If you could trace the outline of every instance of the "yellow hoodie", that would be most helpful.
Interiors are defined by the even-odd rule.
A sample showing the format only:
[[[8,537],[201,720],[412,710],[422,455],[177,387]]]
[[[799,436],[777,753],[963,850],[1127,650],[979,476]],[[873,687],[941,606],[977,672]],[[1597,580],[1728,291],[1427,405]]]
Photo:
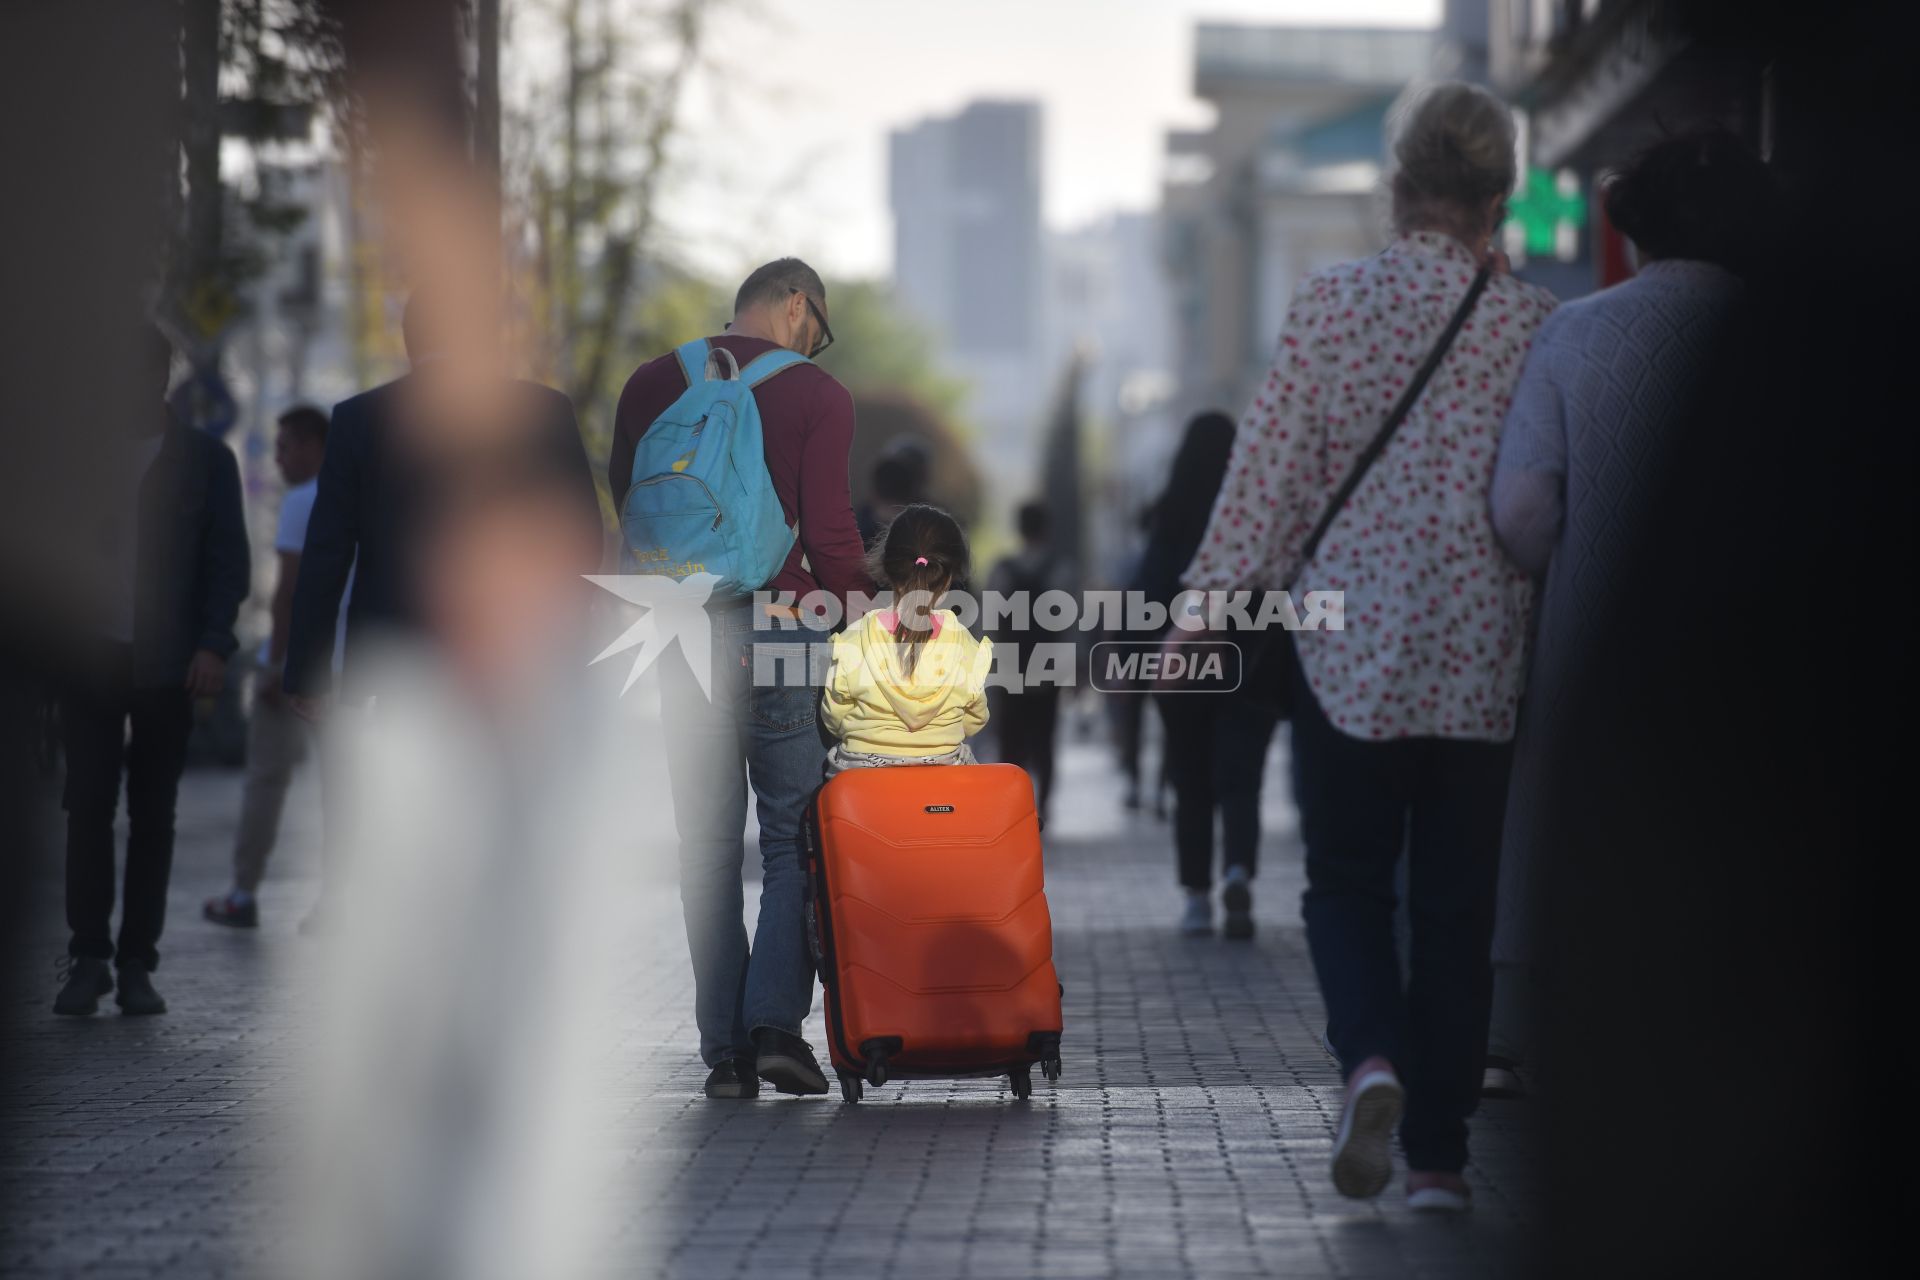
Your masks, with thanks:
[[[904,674],[894,634],[895,616],[891,610],[874,610],[832,639],[834,666],[823,699],[824,724],[849,750],[896,756],[931,756],[951,751],[987,722],[985,684],[992,660],[992,641],[974,638],[949,610],[933,611],[934,634],[921,649],[912,675]]]

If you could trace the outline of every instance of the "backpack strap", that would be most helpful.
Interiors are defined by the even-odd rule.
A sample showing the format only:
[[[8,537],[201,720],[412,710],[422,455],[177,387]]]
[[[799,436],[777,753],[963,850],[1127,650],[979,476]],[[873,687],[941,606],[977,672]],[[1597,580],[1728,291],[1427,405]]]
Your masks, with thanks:
[[[686,343],[676,349],[676,354],[689,386],[697,385],[705,380],[705,372],[710,346],[707,338],[699,338]]]
[[[797,364],[811,364],[809,358],[796,351],[784,348],[777,348],[756,358],[748,364],[741,374],[741,378],[749,387],[753,387],[779,373]]]

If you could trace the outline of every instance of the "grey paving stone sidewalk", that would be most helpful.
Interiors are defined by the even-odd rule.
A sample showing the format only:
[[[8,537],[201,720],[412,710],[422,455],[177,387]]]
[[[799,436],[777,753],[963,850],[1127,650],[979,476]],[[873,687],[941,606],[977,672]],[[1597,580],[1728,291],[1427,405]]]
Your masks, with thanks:
[[[1484,1276],[1498,1273],[1532,1216],[1522,1166],[1526,1103],[1490,1103],[1475,1121],[1474,1212],[1467,1220],[1417,1219],[1404,1208],[1398,1187],[1368,1205],[1339,1198],[1325,1173],[1339,1101],[1339,1075],[1318,1041],[1323,1019],[1298,920],[1299,852],[1283,780],[1283,742],[1276,747],[1254,943],[1180,939],[1170,927],[1178,906],[1165,823],[1123,813],[1104,752],[1070,743],[1048,846],[1049,891],[1066,1002],[1065,1078],[1019,1105],[991,1081],[893,1083],[849,1108],[836,1097],[713,1104],[697,1096],[703,1073],[692,1052],[691,985],[672,882],[656,874],[637,889],[621,1048],[634,1062],[620,1104],[605,1127],[615,1275],[852,1275],[938,1277]],[[223,887],[239,778],[204,771],[187,778],[161,984],[173,1011],[158,1019],[52,1017],[52,960],[62,946],[58,882],[40,886],[46,928],[18,945],[45,967],[45,981],[10,997],[4,1026],[31,1064],[0,1107],[1,1275],[264,1276],[280,1273],[290,1205],[277,1178],[292,1138],[309,1048],[295,973],[305,947],[294,928],[314,889],[315,803],[310,776],[300,782],[258,934],[225,932],[199,920],[199,900]],[[817,1012],[808,1035],[823,1044]]]

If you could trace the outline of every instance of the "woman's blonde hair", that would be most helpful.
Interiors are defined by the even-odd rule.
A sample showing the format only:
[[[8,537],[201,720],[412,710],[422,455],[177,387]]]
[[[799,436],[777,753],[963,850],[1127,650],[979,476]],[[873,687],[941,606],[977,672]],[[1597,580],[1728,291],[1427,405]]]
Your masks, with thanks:
[[[1392,225],[1399,234],[1418,229],[1438,229],[1469,239],[1485,233],[1490,203],[1511,193],[1516,181],[1516,126],[1507,105],[1487,90],[1462,82],[1443,82],[1419,92],[1398,111],[1392,127],[1394,170],[1391,180]]]

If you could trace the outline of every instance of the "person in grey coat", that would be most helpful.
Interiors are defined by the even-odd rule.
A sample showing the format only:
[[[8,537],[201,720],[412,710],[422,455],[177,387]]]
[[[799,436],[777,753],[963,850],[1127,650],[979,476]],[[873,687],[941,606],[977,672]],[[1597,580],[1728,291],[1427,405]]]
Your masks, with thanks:
[[[1484,1093],[1519,1093],[1517,1069],[1527,1055],[1531,967],[1539,962],[1541,914],[1533,898],[1540,860],[1554,856],[1555,834],[1547,824],[1557,760],[1565,755],[1557,727],[1565,698],[1588,657],[1581,648],[1602,602],[1625,598],[1619,580],[1675,434],[1685,428],[1693,385],[1743,299],[1743,280],[1766,251],[1774,182],[1767,167],[1730,133],[1716,130],[1663,140],[1647,149],[1603,188],[1607,214],[1633,244],[1639,268],[1632,280],[1561,306],[1539,330],[1509,410],[1490,494],[1495,534],[1515,564],[1544,579],[1503,835],[1499,909],[1494,943],[1495,999]],[[1656,609],[1660,584],[1647,584],[1640,598]],[[1649,616],[1649,643],[1657,643],[1657,617]]]

